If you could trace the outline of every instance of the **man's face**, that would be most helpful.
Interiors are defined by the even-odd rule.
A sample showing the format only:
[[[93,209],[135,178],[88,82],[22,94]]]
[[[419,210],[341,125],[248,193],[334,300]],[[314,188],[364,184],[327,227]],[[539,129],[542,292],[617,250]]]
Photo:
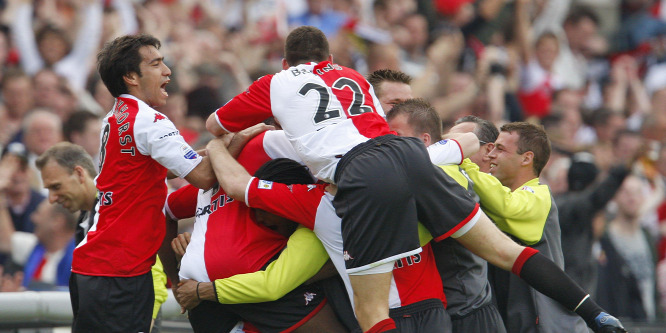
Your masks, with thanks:
[[[75,170],[71,173],[65,168],[61,166],[54,160],[49,160],[45,166],[41,169],[41,175],[44,186],[49,192],[48,197],[50,203],[58,203],[70,211],[75,212],[79,210],[86,209],[85,204],[85,184],[81,179],[80,171]]]
[[[495,143],[495,148],[487,155],[490,159],[490,167],[489,172],[499,180],[504,185],[506,186],[511,185],[517,174],[524,156],[517,153],[518,147],[519,134],[515,132],[500,132],[500,133]]]
[[[408,84],[403,83],[399,82],[395,82],[383,81],[380,85],[381,96],[378,96],[381,106],[385,113],[386,113],[392,109],[394,105],[409,99],[413,99],[411,88]]]
[[[297,223],[277,215],[268,212],[260,209],[254,209],[255,218],[258,223],[265,226],[274,231],[287,238],[291,236],[296,229]]]
[[[52,235],[52,233],[55,229],[57,224],[53,215],[53,205],[45,200],[39,204],[37,208],[30,216],[31,220],[35,226],[34,234],[35,234],[40,242],[43,242]]]
[[[27,127],[24,142],[28,150],[36,155],[40,155],[46,151],[46,150],[62,140],[62,133],[59,124],[54,124],[51,118],[46,117],[44,118],[39,118],[33,119],[32,123]]]
[[[406,137],[416,137],[421,138],[417,134],[413,128],[408,122],[408,116],[405,114],[399,114],[393,118],[388,122],[390,129],[396,132],[399,136]]]
[[[100,146],[100,135],[102,123],[101,119],[91,119],[86,122],[83,132],[79,133],[72,133],[72,143],[82,146],[87,153],[92,156],[96,156],[99,152]]]
[[[137,85],[131,93],[151,106],[158,107],[166,104],[168,95],[165,89],[166,84],[169,82],[170,70],[163,61],[163,57],[159,51],[154,46],[145,46],[140,48],[139,53],[142,58],[140,65],[141,76],[137,78]]]

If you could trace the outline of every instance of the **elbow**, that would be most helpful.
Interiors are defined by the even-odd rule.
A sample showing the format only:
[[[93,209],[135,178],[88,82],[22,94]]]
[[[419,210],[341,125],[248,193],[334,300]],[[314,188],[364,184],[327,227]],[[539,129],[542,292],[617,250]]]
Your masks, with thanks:
[[[217,122],[216,115],[215,113],[212,113],[208,118],[205,125],[207,130],[211,133],[216,136],[221,136],[219,135],[225,134],[225,132]]]

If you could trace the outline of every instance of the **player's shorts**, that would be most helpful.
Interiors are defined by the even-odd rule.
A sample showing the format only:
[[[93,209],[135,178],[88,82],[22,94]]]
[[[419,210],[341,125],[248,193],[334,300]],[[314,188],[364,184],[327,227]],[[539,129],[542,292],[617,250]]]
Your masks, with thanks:
[[[432,164],[424,145],[419,139],[392,135],[385,135],[367,141],[355,147],[342,157],[336,169],[335,178],[338,190],[333,203],[337,213],[342,219],[342,230],[344,257],[348,273],[360,272],[421,251],[417,230],[417,220],[425,226],[436,240],[441,240],[453,234],[478,215],[479,207],[466,190],[441,169]]]
[[[463,316],[456,317],[451,315],[451,319],[454,333],[476,332],[499,333],[506,333],[506,330],[500,314],[496,307],[492,302]]]
[[[134,277],[120,277],[90,276],[72,273],[70,277],[70,297],[74,316],[72,328],[72,332],[149,332],[151,323],[154,303],[154,293],[152,273],[150,272]]]
[[[225,333],[230,331],[238,321],[243,320],[249,322],[261,332],[276,332],[291,331],[303,325],[320,311],[326,303],[324,292],[318,282],[313,284],[300,286],[276,301],[250,304],[222,304],[210,301],[203,301],[196,307],[189,311],[189,320],[195,332]]]
[[[452,326],[450,317],[446,312],[441,300],[437,299],[429,299],[395,309],[390,309],[389,316],[395,321],[398,332],[405,333],[448,333],[452,332]]]

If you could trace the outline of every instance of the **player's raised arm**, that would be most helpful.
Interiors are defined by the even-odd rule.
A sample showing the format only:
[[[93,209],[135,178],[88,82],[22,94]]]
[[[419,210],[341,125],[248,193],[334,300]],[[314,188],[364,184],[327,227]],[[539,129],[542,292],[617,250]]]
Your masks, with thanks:
[[[206,129],[211,133],[216,136],[220,136],[229,133],[229,132],[222,128],[222,126],[218,123],[216,113],[212,113],[208,118],[206,122]]]
[[[210,141],[206,148],[215,174],[220,185],[224,190],[228,196],[240,201],[245,202],[245,192],[248,184],[252,177],[231,155],[228,150],[224,141],[218,138]]]

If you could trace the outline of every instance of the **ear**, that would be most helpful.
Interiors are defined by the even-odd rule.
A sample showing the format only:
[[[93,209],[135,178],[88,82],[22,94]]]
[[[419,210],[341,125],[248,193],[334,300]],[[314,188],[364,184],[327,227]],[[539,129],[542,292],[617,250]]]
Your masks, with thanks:
[[[333,55],[331,54],[330,53],[327,60],[332,63],[333,63]]]
[[[123,76],[123,79],[125,83],[128,87],[131,86],[137,86],[138,84],[139,76],[138,74],[134,72],[131,72]]]
[[[87,171],[82,167],[78,165],[74,167],[73,173],[77,178],[77,179],[80,183],[84,183],[87,177]]]
[[[532,151],[528,151],[524,153],[522,158],[521,165],[524,166],[532,165],[533,164],[534,154]]]
[[[291,67],[288,63],[286,59],[287,58],[282,58],[282,66],[283,70],[285,70]]]
[[[489,143],[484,146],[486,147],[482,147],[483,151],[483,155],[482,160],[487,161],[491,159],[488,156],[490,152],[495,148],[494,143]]]
[[[432,138],[428,133],[424,133],[422,134],[421,134],[420,138],[424,143],[426,146],[426,147],[432,144]]]

